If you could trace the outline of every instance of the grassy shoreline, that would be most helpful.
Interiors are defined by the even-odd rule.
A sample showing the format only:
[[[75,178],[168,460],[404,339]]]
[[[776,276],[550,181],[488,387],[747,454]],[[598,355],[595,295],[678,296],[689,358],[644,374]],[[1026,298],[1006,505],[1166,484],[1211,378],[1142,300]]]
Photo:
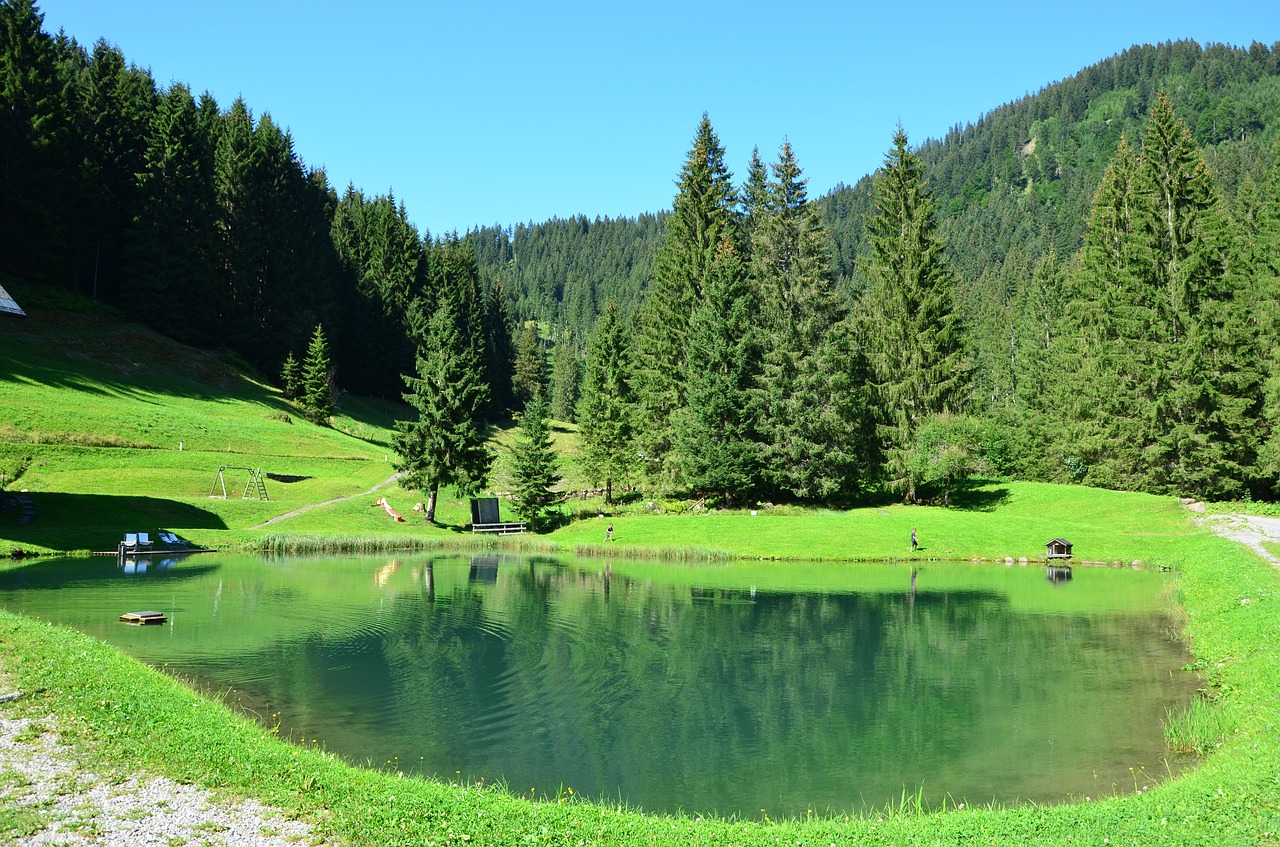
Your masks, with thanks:
[[[4,708],[56,716],[63,735],[104,766],[128,760],[149,770],[279,806],[313,824],[317,832],[350,844],[826,844],[1280,844],[1280,625],[1276,609],[1278,573],[1240,546],[1195,529],[1158,545],[1157,561],[1173,569],[1197,668],[1209,682],[1206,701],[1213,715],[1211,732],[1226,734],[1204,740],[1213,751],[1194,771],[1135,795],[1087,798],[1069,805],[952,809],[942,813],[922,813],[907,795],[899,808],[868,816],[782,821],[724,820],[645,815],[614,805],[588,803],[566,794],[533,801],[510,796],[500,788],[429,781],[354,768],[309,745],[283,742],[266,728],[86,636],[0,612],[0,664],[27,698]]]
[[[560,524],[545,536],[499,539],[471,537],[466,500],[445,495],[431,527],[410,509],[423,494],[391,484],[370,496],[351,496],[384,484],[392,470],[390,432],[401,409],[351,396],[326,428],[291,418],[291,406],[262,379],[92,309],[33,302],[30,317],[0,336],[0,402],[10,419],[0,430],[0,465],[14,508],[0,508],[0,557],[20,551],[48,556],[114,548],[123,532],[165,528],[206,547],[295,553],[456,547],[635,558],[627,567],[671,568],[657,557],[693,562],[748,561],[1040,561],[1046,541],[1059,535],[1074,542],[1079,559],[1167,568],[1185,617],[1184,631],[1208,688],[1196,714],[1173,720],[1180,742],[1212,751],[1194,771],[1131,796],[1090,797],[1068,805],[921,812],[909,794],[884,814],[804,820],[701,820],[686,816],[652,816],[555,792],[531,802],[494,787],[431,782],[351,767],[308,743],[285,743],[266,727],[89,637],[0,611],[0,687],[24,691],[22,701],[0,705],[0,715],[53,716],[61,734],[105,774],[126,764],[280,807],[312,823],[317,833],[351,845],[508,844],[796,845],[1071,844],[1280,845],[1280,613],[1276,610],[1278,573],[1244,548],[1196,527],[1176,499],[1028,483],[993,483],[970,493],[961,508],[939,509],[879,503],[845,511],[785,507],[731,512],[693,510],[686,504],[639,500],[608,507],[596,500],[566,502]],[[251,466],[273,474],[269,501],[209,497],[220,466]],[[555,427],[568,489],[586,489],[572,426]],[[495,491],[509,490],[509,428],[495,434]],[[385,495],[408,520],[394,524],[372,500]],[[13,837],[7,809],[0,804],[0,843]],[[918,528],[922,549],[914,556],[908,550],[911,529]],[[614,524],[616,543],[602,541],[608,524]]]

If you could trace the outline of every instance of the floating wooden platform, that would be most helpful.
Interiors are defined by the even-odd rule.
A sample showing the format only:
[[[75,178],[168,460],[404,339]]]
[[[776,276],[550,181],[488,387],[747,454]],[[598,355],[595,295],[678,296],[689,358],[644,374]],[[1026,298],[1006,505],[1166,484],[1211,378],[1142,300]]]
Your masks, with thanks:
[[[124,553],[125,557],[150,556],[179,556],[194,553],[207,553],[218,552],[214,549],[202,548],[148,548],[146,549],[131,549]],[[90,555],[119,557],[121,554],[119,550],[109,551],[92,551]]]
[[[138,625],[161,624],[166,622],[166,617],[164,613],[153,611],[143,611],[141,612],[133,612],[122,614],[119,619],[120,621]]]
[[[500,535],[525,533],[526,529],[526,524],[522,522],[500,522],[496,523],[472,523],[472,533],[492,532]]]

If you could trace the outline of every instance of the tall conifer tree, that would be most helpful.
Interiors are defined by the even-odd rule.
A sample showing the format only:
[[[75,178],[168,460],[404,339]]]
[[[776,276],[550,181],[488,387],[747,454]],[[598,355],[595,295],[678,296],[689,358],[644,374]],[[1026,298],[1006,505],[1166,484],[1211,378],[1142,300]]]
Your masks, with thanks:
[[[927,189],[921,161],[909,148],[906,132],[899,126],[881,169],[874,175],[874,212],[864,219],[871,252],[863,268],[871,283],[868,299],[868,330],[881,419],[879,430],[886,452],[886,467],[890,484],[902,491],[909,502],[915,499],[916,491],[908,469],[917,426],[929,416],[959,409],[967,383],[960,327],[952,306],[953,277],[935,219],[934,202]]]
[[[548,417],[549,406],[545,398],[539,393],[530,398],[526,405],[520,421],[521,434],[518,438],[512,457],[513,493],[517,513],[528,522],[531,530],[536,530],[538,521],[549,507],[560,498],[553,489],[562,479],[558,466],[558,459],[551,441]]]
[[[758,428],[762,405],[759,387],[762,339],[758,316],[758,298],[732,243],[725,238],[705,282],[704,296],[691,317],[687,340],[687,405],[674,413],[672,457],[683,482],[696,492],[717,495],[729,503],[749,499],[762,489],[763,446]]]
[[[853,493],[859,481],[848,459],[866,446],[853,440],[860,424],[842,416],[853,409],[835,387],[847,364],[831,362],[832,346],[847,340],[834,337],[845,311],[836,295],[825,231],[807,194],[807,184],[789,142],[783,142],[752,229],[751,275],[759,294],[764,332],[760,430],[765,444],[763,463],[765,479],[774,492],[792,498],[826,500]]]
[[[604,483],[605,503],[612,503],[613,482],[631,477],[637,465],[634,420],[635,408],[630,357],[625,329],[617,305],[610,301],[598,322],[590,342],[581,396],[577,412],[581,436],[582,464],[585,472],[594,483]]]
[[[670,483],[675,472],[669,461],[673,414],[687,403],[685,377],[687,372],[686,347],[689,320],[697,303],[701,300],[707,276],[722,239],[734,236],[736,195],[731,176],[724,164],[724,152],[706,114],[702,116],[693,145],[682,169],[671,215],[666,220],[665,239],[655,259],[653,283],[645,302],[636,343],[636,387],[639,400],[640,421],[637,436],[650,473]]]
[[[395,465],[404,475],[404,484],[427,492],[426,519],[433,522],[440,485],[455,485],[462,494],[474,492],[484,485],[493,459],[486,446],[483,419],[489,389],[484,377],[477,270],[469,244],[448,239],[432,247],[430,257],[434,309],[421,300],[415,302],[411,322],[418,345],[415,376],[405,375],[405,401],[418,412],[418,420],[399,422],[395,443],[399,458]]]
[[[1140,157],[1122,143],[1095,200],[1077,279],[1077,296],[1072,305],[1082,344],[1079,368],[1086,377],[1074,415],[1075,443],[1085,467],[1084,481],[1095,485],[1219,497],[1237,495],[1255,470],[1261,377],[1256,344],[1225,212],[1202,156],[1162,93],[1148,115]]]

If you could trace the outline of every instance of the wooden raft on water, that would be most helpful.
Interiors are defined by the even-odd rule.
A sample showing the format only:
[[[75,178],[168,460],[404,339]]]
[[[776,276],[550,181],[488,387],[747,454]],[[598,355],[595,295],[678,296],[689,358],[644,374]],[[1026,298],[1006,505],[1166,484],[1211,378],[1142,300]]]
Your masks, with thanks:
[[[122,614],[119,618],[120,621],[137,625],[161,624],[166,622],[166,617],[164,613],[153,611],[143,611],[141,612],[133,612]]]

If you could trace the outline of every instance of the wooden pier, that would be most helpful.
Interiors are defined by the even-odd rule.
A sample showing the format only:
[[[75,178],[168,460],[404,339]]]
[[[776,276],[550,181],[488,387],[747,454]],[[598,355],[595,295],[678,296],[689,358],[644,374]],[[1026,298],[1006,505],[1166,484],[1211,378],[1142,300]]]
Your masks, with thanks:
[[[166,622],[166,617],[164,613],[153,611],[142,611],[122,614],[119,618],[120,621],[136,625],[147,625],[162,624]]]

